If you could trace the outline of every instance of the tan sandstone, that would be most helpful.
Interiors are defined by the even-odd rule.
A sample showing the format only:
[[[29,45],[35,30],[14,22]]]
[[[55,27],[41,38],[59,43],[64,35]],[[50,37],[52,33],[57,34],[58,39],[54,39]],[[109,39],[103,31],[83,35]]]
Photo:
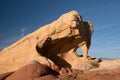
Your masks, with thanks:
[[[61,67],[65,67],[77,69],[81,69],[79,65],[83,60],[88,61],[88,57],[87,59],[88,54],[88,50],[90,46],[91,42],[91,36],[93,31],[93,27],[91,23],[87,21],[83,21],[81,17],[78,13],[77,11],[72,11],[65,14],[64,14],[59,18],[53,22],[47,25],[41,27],[37,30],[32,33],[27,35],[21,39],[10,46],[0,51],[0,74],[3,73],[15,71],[22,67],[23,66],[30,63],[31,62],[35,61],[40,63],[43,64],[47,65],[53,69],[57,69],[58,68],[57,66]],[[81,48],[83,53],[83,57],[82,58],[77,55],[76,51],[79,47]]]

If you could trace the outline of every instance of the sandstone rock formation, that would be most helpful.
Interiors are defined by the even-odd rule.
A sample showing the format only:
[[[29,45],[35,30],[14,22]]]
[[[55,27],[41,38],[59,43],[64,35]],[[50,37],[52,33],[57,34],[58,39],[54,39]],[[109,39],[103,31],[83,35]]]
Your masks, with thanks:
[[[88,50],[90,46],[91,40],[91,36],[93,31],[93,27],[91,23],[86,21],[83,21],[81,17],[77,12],[78,11],[72,11],[62,15],[60,18],[50,24],[44,26],[40,28],[34,32],[30,34],[29,34],[18,41],[10,46],[4,49],[0,52],[0,74],[2,73],[15,71],[19,69],[21,67],[33,61],[36,61],[42,64],[47,65],[53,69],[56,70],[58,69],[58,65],[60,67],[65,67],[79,69],[79,64],[84,58],[84,60],[88,60],[87,56]],[[76,49],[80,47],[82,49],[83,53],[83,57],[81,58],[77,55],[76,50]]]
[[[18,70],[14,72],[10,73],[0,74],[0,80],[120,80],[120,66],[119,68],[111,69],[110,69],[94,70],[85,72],[81,70],[77,70],[71,69],[71,70],[67,68],[63,68],[58,72],[60,73],[55,72],[48,67],[37,62],[33,62],[29,64],[24,66]],[[111,62],[110,60],[109,62]]]
[[[108,60],[102,61],[101,59],[92,57],[92,58],[88,56],[88,50],[90,46],[91,40],[91,36],[93,31],[93,27],[91,23],[86,21],[83,21],[80,15],[75,11],[72,11],[65,14],[64,14],[58,19],[50,24],[44,26],[40,28],[34,32],[26,36],[12,45],[0,51],[0,80],[109,80],[120,80],[120,59],[116,60]],[[81,48],[83,53],[81,56],[77,54],[76,50],[78,49],[76,48]]]
[[[32,63],[27,65],[21,68],[17,71],[12,74],[8,77],[7,78],[6,80],[27,80],[41,77],[46,75],[50,75],[51,73],[48,67],[45,66],[35,62]]]

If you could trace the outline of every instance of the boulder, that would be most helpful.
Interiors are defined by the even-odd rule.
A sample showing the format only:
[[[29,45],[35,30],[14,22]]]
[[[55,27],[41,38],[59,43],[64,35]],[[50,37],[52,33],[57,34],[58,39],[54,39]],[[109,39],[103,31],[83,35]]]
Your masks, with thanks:
[[[44,76],[51,74],[50,69],[48,67],[36,62],[32,63],[31,63],[21,68],[12,74],[8,77],[7,76],[6,80],[29,80],[30,78],[30,80]]]

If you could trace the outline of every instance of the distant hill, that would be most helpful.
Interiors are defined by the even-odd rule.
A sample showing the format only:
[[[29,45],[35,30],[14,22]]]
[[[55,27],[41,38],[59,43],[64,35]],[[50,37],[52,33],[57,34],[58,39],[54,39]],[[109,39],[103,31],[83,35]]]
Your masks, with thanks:
[[[111,60],[120,59],[120,58],[113,58],[101,57],[102,60]]]

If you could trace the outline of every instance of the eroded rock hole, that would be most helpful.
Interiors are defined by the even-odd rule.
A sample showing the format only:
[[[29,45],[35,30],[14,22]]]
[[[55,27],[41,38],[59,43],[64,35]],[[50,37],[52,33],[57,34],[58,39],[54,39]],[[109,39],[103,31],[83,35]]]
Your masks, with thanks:
[[[76,51],[78,56],[82,57],[83,56],[82,51],[82,49],[81,48],[77,48],[77,50]]]

